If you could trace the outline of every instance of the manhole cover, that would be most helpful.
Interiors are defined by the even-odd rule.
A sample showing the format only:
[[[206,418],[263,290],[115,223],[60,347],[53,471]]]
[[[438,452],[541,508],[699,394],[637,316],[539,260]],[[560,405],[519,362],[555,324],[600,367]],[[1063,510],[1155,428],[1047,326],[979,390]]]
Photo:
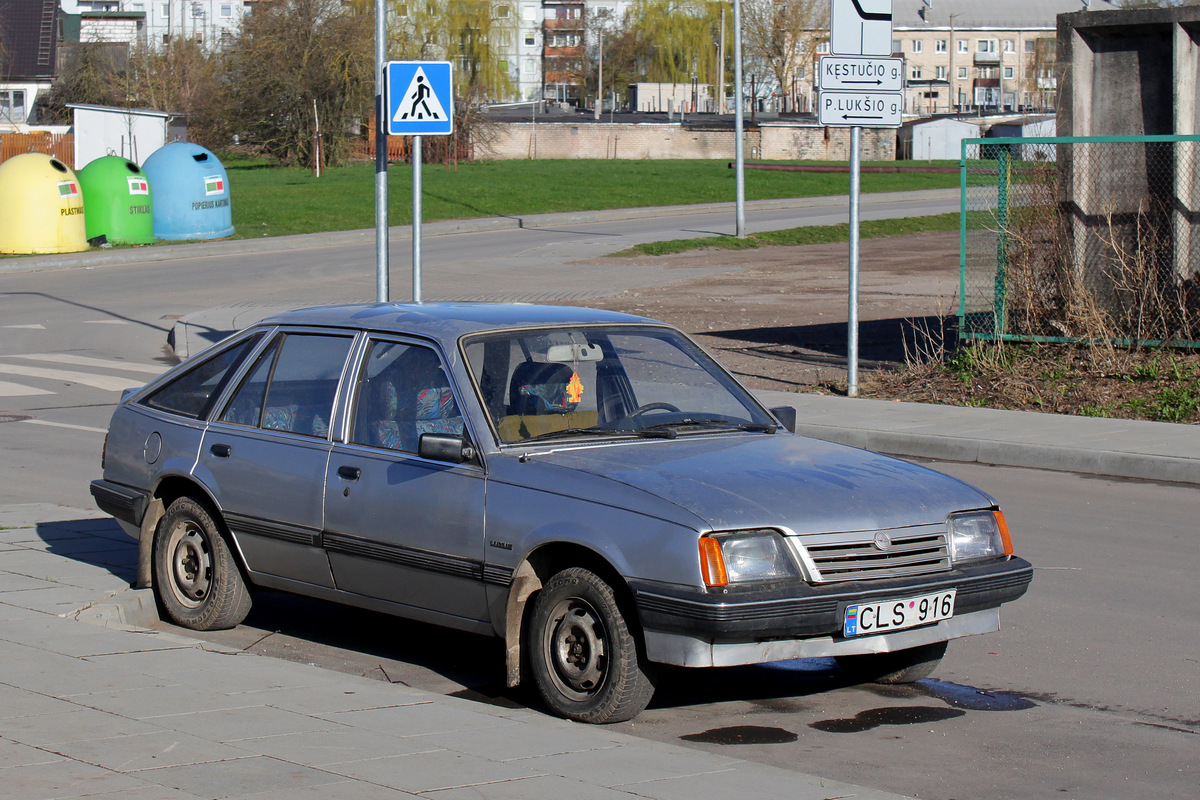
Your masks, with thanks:
[[[31,419],[31,417],[23,415],[0,414],[0,423],[15,422]]]

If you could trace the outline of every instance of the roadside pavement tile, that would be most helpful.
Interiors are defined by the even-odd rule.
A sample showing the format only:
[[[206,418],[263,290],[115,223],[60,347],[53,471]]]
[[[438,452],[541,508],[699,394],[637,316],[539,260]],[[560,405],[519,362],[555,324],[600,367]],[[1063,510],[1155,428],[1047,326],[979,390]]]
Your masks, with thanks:
[[[168,678],[174,682],[191,683],[231,694],[245,691],[310,685],[322,671],[318,668],[247,653],[210,650],[197,641],[192,647],[143,653],[106,655],[94,657],[90,660],[120,668]],[[222,659],[237,659],[235,664]]]
[[[28,608],[20,602],[20,592],[4,592],[3,572],[0,572],[0,623],[16,620],[47,617],[44,613]]]
[[[94,738],[47,746],[55,752],[72,759],[122,773],[129,773],[159,768],[243,758],[254,754],[233,746],[218,743],[179,732],[161,731],[104,738]]]
[[[123,796],[145,787],[145,783],[137,778],[74,761],[65,761],[48,768],[43,765],[14,767],[0,772],[5,800],[46,800],[50,798],[65,800],[69,798],[90,797],[107,793],[117,793]]]
[[[68,701],[17,688],[5,683],[0,683],[0,720],[41,714],[58,713],[76,710],[79,707]],[[7,655],[3,660],[8,663]],[[4,728],[0,727],[0,736]]]
[[[65,760],[63,756],[38,748],[0,738],[0,784],[3,784],[3,770],[15,767],[45,766],[55,764]]]
[[[613,786],[691,775],[708,775],[720,770],[728,769],[739,762],[734,759],[642,741],[613,748],[582,753],[573,753],[532,758],[520,762],[539,772],[557,775],[596,785]]]
[[[420,738],[403,738],[384,735],[374,731],[365,731],[344,728],[316,733],[306,732],[262,737],[235,742],[240,748],[294,763],[319,767],[349,762],[437,750],[441,748]]]
[[[415,793],[423,793],[439,789],[472,786],[499,781],[507,781],[537,776],[537,771],[511,763],[505,764],[445,750],[340,763],[323,767],[331,772]]]
[[[7,593],[0,593],[0,598],[57,617],[68,615],[92,603],[97,597],[113,587],[82,587],[63,582],[48,583],[42,582],[40,588],[33,588],[26,591]]]
[[[27,645],[58,654],[84,658],[119,653],[144,653],[153,651],[177,649],[187,646],[175,640],[111,629],[71,620],[69,625],[55,626],[49,634],[23,637],[21,641]]]
[[[503,762],[576,752],[585,752],[618,747],[617,743],[606,739],[596,731],[567,723],[548,722],[544,717],[539,724],[523,725],[518,728],[508,727],[466,731],[415,737],[451,750]]]
[[[251,795],[244,795],[236,800],[412,800],[420,796],[356,780],[344,780],[338,783],[296,789],[289,787]]]
[[[15,659],[5,663],[2,676],[3,682],[13,686],[60,698],[68,698],[77,694],[85,694],[117,689],[126,689],[152,686],[170,681],[130,670],[115,669],[108,665],[89,660],[28,648],[31,654],[28,658]]]
[[[72,696],[71,701],[79,705],[121,715],[128,718],[149,721],[155,718],[197,712],[223,710],[262,705],[243,696],[229,695],[208,687],[187,682],[178,684],[168,683],[139,688],[110,690]]]
[[[322,714],[322,718],[356,727],[379,731],[395,736],[423,736],[431,734],[459,732],[483,728],[507,727],[513,731],[518,723],[492,715],[442,701],[434,695],[430,702],[327,714]]]
[[[327,772],[266,757],[250,757],[209,763],[169,767],[139,772],[136,776],[144,781],[161,783],[206,798],[237,798],[287,787],[289,793],[305,787],[321,787],[343,782],[345,778]]]
[[[229,693],[231,697],[244,697],[256,702],[300,713],[325,716],[338,712],[355,711],[400,705],[429,702],[430,694],[399,684],[392,684],[322,671],[325,676],[317,676],[309,685],[300,687],[284,687]]]
[[[7,570],[4,566],[3,561],[0,561],[0,599],[4,599],[8,602],[25,606],[24,598],[18,599],[11,596],[19,593],[23,594],[28,592],[43,590],[54,585],[41,578],[34,578],[22,573]]]
[[[212,800],[212,797],[203,797],[177,789],[155,784],[147,784],[143,782],[141,787],[136,789],[126,789],[118,791],[87,795],[85,800]]]
[[[539,776],[530,778],[495,782],[467,787],[433,791],[421,794],[428,800],[560,800],[565,797],[574,800],[633,800],[636,796],[624,791],[580,783],[556,776]]]
[[[155,725],[196,735],[216,742],[232,742],[280,734],[330,731],[339,728],[336,724],[319,718],[259,705],[246,707],[161,716],[153,719]]]
[[[77,741],[127,735],[164,733],[159,727],[93,709],[77,708],[70,711],[32,715],[4,720],[3,731],[4,738],[33,746],[45,747]]]
[[[735,766],[729,770],[702,775],[693,775],[639,783],[625,787],[641,798],[651,798],[655,800],[694,800],[698,797],[750,796],[757,800],[827,800],[832,797],[852,797],[856,800],[896,800],[894,794],[823,779],[819,777],[756,764]]]

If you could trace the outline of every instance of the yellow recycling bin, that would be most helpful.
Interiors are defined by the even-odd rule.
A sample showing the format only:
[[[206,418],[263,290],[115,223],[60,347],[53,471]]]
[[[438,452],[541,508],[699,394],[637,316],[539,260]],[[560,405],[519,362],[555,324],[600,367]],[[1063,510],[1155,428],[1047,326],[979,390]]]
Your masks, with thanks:
[[[88,249],[82,195],[77,176],[62,161],[42,153],[28,153],[11,158],[0,164],[0,253],[17,254],[43,254],[76,252]]]

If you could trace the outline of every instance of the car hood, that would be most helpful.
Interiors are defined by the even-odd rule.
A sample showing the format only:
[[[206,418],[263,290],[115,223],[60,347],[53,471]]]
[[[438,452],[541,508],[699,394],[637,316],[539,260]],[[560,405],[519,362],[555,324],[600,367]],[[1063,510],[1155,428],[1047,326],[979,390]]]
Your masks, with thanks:
[[[780,434],[728,434],[566,448],[536,454],[536,460],[628,485],[667,501],[704,520],[714,530],[781,526],[797,534],[886,529],[943,522],[950,512],[991,507],[995,501],[981,491],[957,479],[893,457],[796,435]]]

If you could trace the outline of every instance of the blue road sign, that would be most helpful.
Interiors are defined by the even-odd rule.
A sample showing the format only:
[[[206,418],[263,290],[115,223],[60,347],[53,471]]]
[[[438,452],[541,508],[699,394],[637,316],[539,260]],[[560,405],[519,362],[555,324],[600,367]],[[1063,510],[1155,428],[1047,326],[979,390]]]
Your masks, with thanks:
[[[389,135],[447,135],[453,133],[453,104],[451,63],[446,61],[434,62],[394,61],[385,63],[385,99],[386,117],[383,131]]]

